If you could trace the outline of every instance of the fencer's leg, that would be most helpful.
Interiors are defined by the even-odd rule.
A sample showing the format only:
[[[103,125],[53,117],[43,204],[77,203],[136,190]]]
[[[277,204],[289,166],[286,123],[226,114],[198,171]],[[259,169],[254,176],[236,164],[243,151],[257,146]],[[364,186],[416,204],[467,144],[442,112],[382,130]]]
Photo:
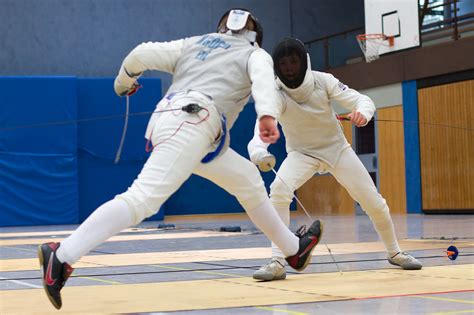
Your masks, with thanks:
[[[377,190],[368,172],[353,150],[348,148],[343,151],[339,160],[334,167],[329,169],[330,172],[342,186],[344,186],[353,199],[359,203],[371,220],[388,253],[396,253],[400,251],[393,224],[386,201]]]
[[[133,215],[127,203],[123,200],[118,199],[114,199],[107,202],[102,205],[90,215],[86,222],[80,226],[72,235],[61,242],[61,245],[57,251],[57,257],[61,262],[65,262],[71,265],[78,261],[81,257],[87,254],[91,249],[96,247],[111,236],[116,234],[133,225],[134,221]]]
[[[299,239],[290,231],[277,214],[269,199],[262,179],[256,166],[252,163],[229,148],[224,154],[208,164],[203,164],[195,170],[195,174],[208,179],[212,181],[236,197],[244,208],[252,221],[267,237],[278,245],[286,257],[293,255],[298,251],[299,245]]]
[[[101,206],[70,236],[62,242],[57,254],[60,261],[72,264],[105,240],[126,228],[137,224],[146,218],[156,213],[169,196],[176,191],[191,174],[202,158],[209,150],[211,141],[218,135],[220,128],[220,119],[217,113],[201,124],[197,125],[183,124],[179,132],[175,133],[176,129],[183,120],[197,120],[194,115],[182,112],[178,114],[164,116],[162,121],[158,121],[159,125],[154,136],[160,139],[165,139],[173,134],[167,141],[156,147],[145,164],[138,177],[127,191]]]
[[[316,173],[319,167],[319,161],[313,158],[294,151],[289,153],[287,157],[283,162],[279,169],[275,178],[270,188],[270,198],[272,203],[283,222],[288,226],[290,222],[290,212],[289,207],[292,201],[294,192],[300,187]],[[276,244],[272,242],[272,257],[284,265],[285,261],[283,254]]]
[[[338,181],[346,188],[349,193],[361,206],[369,216],[379,236],[382,240],[388,253],[388,261],[392,264],[408,270],[417,270],[422,268],[422,263],[407,253],[401,251],[398,244],[392,220],[385,199],[378,193],[376,188],[367,171],[352,149],[348,148],[343,153],[338,163],[331,171]]]

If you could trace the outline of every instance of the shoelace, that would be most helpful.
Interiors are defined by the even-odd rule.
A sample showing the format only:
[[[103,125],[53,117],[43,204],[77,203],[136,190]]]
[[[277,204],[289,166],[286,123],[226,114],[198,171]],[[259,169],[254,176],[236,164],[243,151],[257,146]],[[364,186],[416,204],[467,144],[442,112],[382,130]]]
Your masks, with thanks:
[[[271,265],[271,264],[275,262],[276,263],[280,265],[281,267],[285,267],[281,262],[276,259],[272,259],[270,262],[270,263],[265,264],[260,267],[260,269],[262,269],[266,267]]]
[[[302,238],[305,233],[306,235],[306,225],[302,225],[296,232],[295,235],[300,238]]]
[[[415,260],[415,258],[407,253],[405,252],[398,252],[398,253],[391,257],[391,259],[393,259],[399,255],[400,255],[400,257],[406,261],[414,262]]]
[[[279,261],[275,259],[276,260],[272,260],[272,262],[275,262],[279,265],[284,268],[285,267],[284,264],[283,264]]]
[[[414,262],[416,259],[412,256],[405,252],[402,252],[402,254],[406,257],[404,258],[411,262]]]
[[[393,259],[401,253],[403,252],[397,252],[397,253],[389,258]]]

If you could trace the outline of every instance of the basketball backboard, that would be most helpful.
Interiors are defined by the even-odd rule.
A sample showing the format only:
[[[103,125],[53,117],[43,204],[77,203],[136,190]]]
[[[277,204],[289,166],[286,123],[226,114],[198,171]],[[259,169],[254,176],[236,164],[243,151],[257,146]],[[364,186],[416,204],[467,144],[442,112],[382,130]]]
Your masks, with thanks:
[[[381,34],[394,37],[393,46],[387,45],[381,45],[377,54],[381,55],[410,48],[421,46],[420,37],[419,14],[419,7],[418,0],[364,0],[365,8],[365,34]]]

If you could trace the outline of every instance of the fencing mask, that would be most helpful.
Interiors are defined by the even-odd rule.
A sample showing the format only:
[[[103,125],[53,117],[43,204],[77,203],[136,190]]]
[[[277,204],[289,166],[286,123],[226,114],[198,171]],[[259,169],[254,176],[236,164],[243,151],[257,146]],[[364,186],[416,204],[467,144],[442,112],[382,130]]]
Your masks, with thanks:
[[[229,10],[223,14],[218,23],[217,32],[222,33],[227,33],[227,32],[240,34],[244,35],[253,43],[255,42],[261,47],[263,39],[263,28],[258,19],[253,16],[247,9],[239,8],[235,8]]]
[[[275,73],[282,82],[289,88],[294,89],[298,87],[303,83],[308,66],[308,60],[306,48],[300,40],[293,38],[282,38],[273,50],[272,55]]]

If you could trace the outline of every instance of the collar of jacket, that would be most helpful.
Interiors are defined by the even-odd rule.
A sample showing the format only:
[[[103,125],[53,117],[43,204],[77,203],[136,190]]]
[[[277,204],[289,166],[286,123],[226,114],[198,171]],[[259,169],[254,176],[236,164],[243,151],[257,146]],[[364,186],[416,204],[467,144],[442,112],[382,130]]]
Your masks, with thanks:
[[[314,77],[310,68],[308,66],[303,83],[299,87],[292,89],[288,87],[277,77],[276,79],[278,87],[282,90],[295,101],[298,103],[304,103],[308,101],[310,97],[314,90]]]

